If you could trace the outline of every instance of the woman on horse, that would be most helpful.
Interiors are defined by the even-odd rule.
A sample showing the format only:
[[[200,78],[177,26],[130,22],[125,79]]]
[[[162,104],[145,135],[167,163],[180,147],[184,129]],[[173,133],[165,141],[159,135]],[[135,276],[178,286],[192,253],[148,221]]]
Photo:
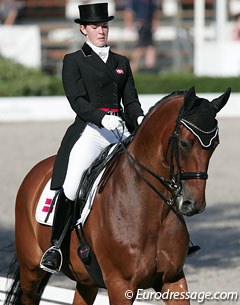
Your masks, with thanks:
[[[118,142],[113,132],[116,128],[122,135],[122,139],[126,138],[143,120],[143,111],[140,105],[131,69],[127,58],[111,51],[107,43],[109,28],[108,21],[112,20],[115,16],[108,16],[108,3],[97,3],[96,4],[78,5],[80,16],[75,22],[80,25],[80,32],[85,36],[86,40],[81,49],[64,57],[63,63],[62,80],[66,96],[76,115],[75,121],[67,130],[55,160],[51,185],[51,189],[60,190],[56,204],[51,241],[52,245],[43,255],[40,266],[44,270],[53,273],[60,270],[62,257],[59,241],[70,215],[82,175],[105,147],[112,143]]]

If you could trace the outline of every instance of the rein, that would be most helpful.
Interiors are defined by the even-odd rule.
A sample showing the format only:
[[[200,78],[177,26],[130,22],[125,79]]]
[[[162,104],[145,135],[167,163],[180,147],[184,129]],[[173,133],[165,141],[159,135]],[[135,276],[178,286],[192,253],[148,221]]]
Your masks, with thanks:
[[[207,180],[209,175],[205,172],[182,172],[180,167],[179,152],[179,128],[181,123],[183,111],[183,107],[182,107],[176,120],[175,128],[173,132],[169,138],[167,150],[168,151],[171,145],[170,160],[170,173],[169,180],[157,174],[135,159],[128,151],[126,147],[118,130],[116,132],[112,131],[119,142],[129,162],[135,171],[138,176],[161,198],[165,203],[171,207],[175,205],[177,198],[181,195],[182,187],[181,180],[200,179]],[[141,174],[138,168],[140,168],[153,177],[159,182],[171,193],[172,197],[170,198],[166,197],[164,193],[156,187],[148,180]],[[177,174],[175,176],[174,161],[175,160],[177,170]],[[123,122],[123,132],[125,127]]]
[[[119,142],[129,162],[135,171],[138,176],[160,197],[165,203],[171,207],[173,206],[175,202],[177,197],[179,196],[180,192],[179,188],[175,181],[171,181],[155,173],[144,165],[135,159],[128,151],[122,140],[122,136],[120,135],[118,129],[116,133],[112,131]],[[174,198],[168,198],[156,187],[141,174],[137,168],[138,167],[142,169],[153,177],[159,182],[165,186],[171,193],[173,197]]]
[[[122,136],[120,135],[118,130],[117,129],[117,133],[113,132],[115,136],[118,140],[129,162],[137,174],[153,191],[157,193],[158,196],[166,202],[169,206],[173,206],[174,202],[173,200],[168,198],[158,189],[149,181],[141,174],[137,168],[138,167],[142,169],[153,177],[161,183],[171,192],[173,191],[174,185],[167,179],[161,176],[160,176],[152,171],[144,165],[135,159],[128,151],[122,140]]]

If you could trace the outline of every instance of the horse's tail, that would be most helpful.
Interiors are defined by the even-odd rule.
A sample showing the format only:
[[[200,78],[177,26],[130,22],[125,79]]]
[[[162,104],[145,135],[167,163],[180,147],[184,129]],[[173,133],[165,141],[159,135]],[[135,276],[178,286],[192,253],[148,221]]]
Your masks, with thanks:
[[[8,277],[13,277],[13,282],[8,292],[7,291],[7,295],[3,305],[17,305],[21,304],[21,301],[22,291],[20,287],[20,271],[19,264],[16,258],[16,256],[11,263],[9,268]]]
[[[21,305],[22,289],[21,291],[20,282],[20,267],[16,257],[15,257],[11,263],[9,268],[8,277],[9,278],[13,278],[13,280],[12,284],[7,293],[6,298],[3,304],[4,305]],[[51,273],[46,273],[39,286],[38,293],[38,298],[37,302],[41,301],[40,300],[44,290],[51,276]]]

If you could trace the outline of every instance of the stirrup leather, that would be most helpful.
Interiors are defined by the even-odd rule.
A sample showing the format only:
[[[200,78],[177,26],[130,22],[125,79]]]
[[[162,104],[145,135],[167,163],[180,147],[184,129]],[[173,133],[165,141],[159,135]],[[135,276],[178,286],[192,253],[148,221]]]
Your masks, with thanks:
[[[56,247],[57,246],[53,246],[51,247],[45,251],[45,253],[43,254],[39,265],[42,270],[43,268],[43,270],[53,274],[58,274],[60,271],[62,266],[63,260],[63,256],[61,251],[60,248]],[[49,254],[47,253],[52,251],[57,251],[59,253],[60,257],[60,262],[59,267],[55,270],[49,268],[43,265],[42,262],[45,256],[45,255]]]

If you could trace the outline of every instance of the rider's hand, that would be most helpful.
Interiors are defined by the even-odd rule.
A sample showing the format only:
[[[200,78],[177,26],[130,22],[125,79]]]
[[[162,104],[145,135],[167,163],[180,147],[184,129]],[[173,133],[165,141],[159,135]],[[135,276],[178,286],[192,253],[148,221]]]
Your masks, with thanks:
[[[142,122],[144,118],[144,116],[140,116],[137,118],[137,122],[139,126]]]
[[[105,115],[102,120],[101,122],[103,126],[104,127],[109,130],[113,130],[117,128],[122,126],[122,119],[119,117],[112,115]]]

